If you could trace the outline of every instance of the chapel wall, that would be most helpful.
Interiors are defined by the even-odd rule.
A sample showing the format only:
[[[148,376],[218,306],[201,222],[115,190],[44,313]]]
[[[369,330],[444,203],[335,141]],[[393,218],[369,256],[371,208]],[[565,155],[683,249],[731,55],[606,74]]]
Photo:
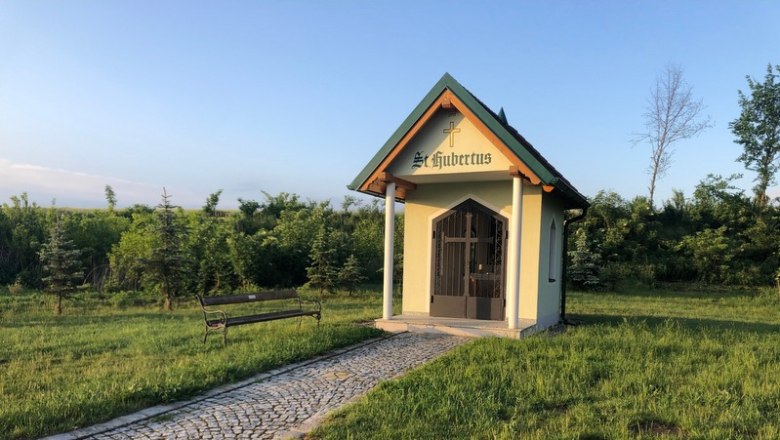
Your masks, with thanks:
[[[559,196],[553,193],[544,193],[542,206],[541,225],[539,262],[540,263],[538,283],[539,287],[538,300],[537,324],[539,328],[545,328],[557,324],[560,318],[560,301],[561,287],[563,282],[561,258],[563,246],[563,218],[564,206]],[[552,225],[554,220],[555,226],[555,238],[551,241]],[[553,248],[549,249],[552,243]]]
[[[402,314],[429,314],[430,307],[432,260],[432,223],[435,218],[465,200],[470,198],[511,220],[511,198],[512,186],[511,181],[496,181],[492,182],[475,182],[435,183],[418,185],[416,190],[409,192],[404,209],[404,260]]]
[[[522,200],[522,226],[520,260],[520,293],[518,318],[529,320],[537,320],[538,310],[539,272],[540,268],[539,255],[541,251],[542,204],[543,192],[541,186],[524,185]]]

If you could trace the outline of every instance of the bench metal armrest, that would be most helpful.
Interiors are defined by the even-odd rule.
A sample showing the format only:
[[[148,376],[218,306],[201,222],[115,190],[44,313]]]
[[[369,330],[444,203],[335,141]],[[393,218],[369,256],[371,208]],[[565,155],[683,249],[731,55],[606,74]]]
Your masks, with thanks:
[[[209,310],[203,309],[204,317],[205,321],[208,323],[210,314],[212,316],[216,315],[218,320],[222,322],[223,325],[225,325],[227,321],[227,315],[224,311],[218,310]]]

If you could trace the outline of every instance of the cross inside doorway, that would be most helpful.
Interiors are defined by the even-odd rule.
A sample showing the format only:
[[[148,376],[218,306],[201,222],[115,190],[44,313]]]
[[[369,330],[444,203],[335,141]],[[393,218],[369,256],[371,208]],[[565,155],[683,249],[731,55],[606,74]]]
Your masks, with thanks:
[[[458,133],[462,130],[459,128],[455,128],[454,123],[455,122],[451,121],[449,123],[449,128],[447,128],[443,129],[443,133],[448,134],[449,134],[450,142],[450,148],[454,147],[454,137],[455,133]]]

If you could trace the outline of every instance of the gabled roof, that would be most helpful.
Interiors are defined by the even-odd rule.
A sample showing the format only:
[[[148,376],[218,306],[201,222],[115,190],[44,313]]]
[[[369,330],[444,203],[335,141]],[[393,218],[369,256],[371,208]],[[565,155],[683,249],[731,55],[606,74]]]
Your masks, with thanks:
[[[533,183],[542,185],[548,190],[557,190],[576,208],[589,206],[585,197],[580,193],[515,129],[506,122],[506,116],[502,117],[491,110],[446,72],[358,175],[347,188],[373,194],[368,188],[378,173],[382,172],[392,159],[392,154],[402,148],[433,112],[431,108],[446,101],[449,106],[450,100],[463,113],[474,118],[504,146],[503,150],[518,159],[519,171]]]

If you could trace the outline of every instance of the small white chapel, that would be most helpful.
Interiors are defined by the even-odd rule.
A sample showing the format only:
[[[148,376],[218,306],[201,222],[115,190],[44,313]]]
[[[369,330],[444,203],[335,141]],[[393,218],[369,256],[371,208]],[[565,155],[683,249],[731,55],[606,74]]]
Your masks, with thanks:
[[[424,331],[476,336],[495,335],[516,338],[551,327],[562,321],[565,311],[565,243],[568,224],[583,217],[589,202],[539,152],[508,123],[503,108],[496,114],[449,75],[445,73],[348,187],[359,192],[385,198],[385,248],[383,318],[376,321],[377,327],[390,331]],[[401,315],[393,315],[393,240],[396,203],[404,203],[403,277]]]

